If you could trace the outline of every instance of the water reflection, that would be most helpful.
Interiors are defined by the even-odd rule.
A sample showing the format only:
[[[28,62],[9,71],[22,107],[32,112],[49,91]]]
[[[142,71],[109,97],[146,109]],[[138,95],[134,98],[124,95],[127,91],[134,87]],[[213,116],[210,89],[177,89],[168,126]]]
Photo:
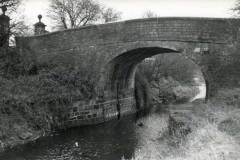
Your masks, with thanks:
[[[137,137],[135,132],[136,126],[134,117],[129,117],[123,120],[111,122],[101,125],[90,127],[77,128],[69,130],[56,136],[39,139],[36,143],[27,145],[22,149],[15,151],[10,151],[4,155],[0,157],[0,159],[9,160],[49,160],[76,159],[89,160],[87,159],[95,160],[93,159],[119,160],[123,157],[130,158],[133,156],[137,142]],[[78,142],[78,148],[74,143]]]
[[[40,139],[36,143],[27,145],[20,149],[8,152],[1,156],[0,159],[7,160],[64,160],[62,159],[70,160],[120,160],[124,158],[127,159],[131,159],[138,150],[143,150],[150,153],[155,152],[162,154],[164,154],[165,150],[159,150],[159,145],[155,146],[161,141],[160,138],[167,128],[167,114],[165,114],[161,111],[157,110],[153,110],[146,116],[142,117],[142,115],[138,114],[138,120],[136,120],[136,115],[128,117],[119,121],[114,121],[96,126],[92,126],[72,129],[54,136]],[[138,124],[142,122],[142,126]],[[77,141],[78,147],[76,144]]]

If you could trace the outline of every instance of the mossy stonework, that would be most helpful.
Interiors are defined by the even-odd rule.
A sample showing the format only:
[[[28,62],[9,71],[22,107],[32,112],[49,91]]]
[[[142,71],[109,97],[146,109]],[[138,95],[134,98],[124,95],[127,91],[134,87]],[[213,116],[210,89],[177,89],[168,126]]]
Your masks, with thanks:
[[[96,94],[94,94],[88,104],[77,106],[77,112],[70,111],[69,118],[73,120],[77,120],[76,125],[81,124],[84,117],[95,123],[104,121],[104,110],[109,107],[116,110],[112,114],[116,114],[116,118],[122,113],[121,109],[128,107],[130,113],[135,104],[134,99],[135,74],[137,65],[144,59],[158,54],[167,53],[181,53],[185,57],[192,60],[200,66],[205,77],[207,87],[208,97],[213,96],[219,89],[236,87],[240,85],[238,81],[240,74],[239,62],[240,54],[238,54],[239,44],[239,38],[238,19],[191,18],[152,18],[148,19],[142,19],[99,25],[95,25],[45,34],[44,35],[29,37],[17,37],[16,40],[18,50],[22,57],[26,57],[26,64],[33,64],[39,68],[56,66],[76,68],[82,70],[87,68],[89,74],[83,75],[86,79],[90,78],[95,87]],[[98,106],[92,110],[85,108],[92,111],[85,114],[84,106]]]

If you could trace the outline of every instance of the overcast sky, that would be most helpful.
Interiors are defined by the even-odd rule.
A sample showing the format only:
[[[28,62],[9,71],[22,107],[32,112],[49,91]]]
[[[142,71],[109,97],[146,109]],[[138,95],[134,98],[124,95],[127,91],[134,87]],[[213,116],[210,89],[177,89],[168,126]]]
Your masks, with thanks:
[[[107,6],[108,7],[112,7],[121,12],[122,12],[122,19],[124,20],[129,19],[140,18],[145,11],[150,10],[156,13],[160,17],[172,16],[195,17],[231,17],[232,13],[230,9],[234,6],[236,0],[98,0],[98,2]],[[40,14],[44,15],[43,20],[49,27],[50,30],[51,25],[48,18],[46,16],[47,11],[50,3],[49,0],[25,0],[25,1],[22,7],[23,13],[28,23],[31,24],[35,23],[37,20],[37,15]]]

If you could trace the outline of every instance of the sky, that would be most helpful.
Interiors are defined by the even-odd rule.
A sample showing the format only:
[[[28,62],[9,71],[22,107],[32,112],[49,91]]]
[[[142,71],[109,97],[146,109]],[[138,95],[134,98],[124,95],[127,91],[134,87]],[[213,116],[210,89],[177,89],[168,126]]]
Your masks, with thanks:
[[[144,12],[150,10],[157,14],[160,17],[233,17],[232,13],[231,8],[233,8],[236,0],[98,0],[98,2],[108,7],[112,7],[118,11],[122,12],[122,20],[131,19],[141,18]],[[22,14],[24,15],[25,19],[29,25],[36,23],[38,21],[37,17],[38,13],[44,15],[42,20],[48,27],[49,30],[51,27],[50,19],[47,17],[47,13],[50,4],[50,0],[25,0],[21,8]]]

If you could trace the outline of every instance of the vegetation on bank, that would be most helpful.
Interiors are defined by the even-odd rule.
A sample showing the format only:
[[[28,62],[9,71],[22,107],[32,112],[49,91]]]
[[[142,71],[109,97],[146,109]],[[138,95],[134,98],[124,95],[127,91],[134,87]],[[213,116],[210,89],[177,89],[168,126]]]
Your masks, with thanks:
[[[46,67],[36,68],[33,66],[27,67],[15,51],[16,50],[1,50],[1,54],[0,85],[0,150],[9,147],[17,145],[15,144],[20,144],[56,130],[60,124],[66,119],[65,113],[67,114],[68,109],[72,104],[74,102],[83,100],[87,101],[93,98],[95,92],[94,82],[89,79],[83,79],[83,73],[76,69],[58,66],[53,67],[47,70]]]
[[[155,121],[149,120],[148,129],[152,132],[147,132],[144,139],[143,144],[147,144],[140,148],[136,149],[135,156],[132,160],[162,160],[160,159],[169,160],[238,160],[240,156],[240,138],[239,134],[240,130],[240,91],[239,87],[234,89],[224,89],[219,91],[215,97],[205,104],[197,102],[185,105],[193,105],[195,108],[194,114],[190,115],[193,120],[192,125],[192,132],[187,135],[183,135],[180,137],[176,135],[169,136],[168,131],[168,116],[164,117],[154,118]],[[125,160],[124,156],[122,159]]]

